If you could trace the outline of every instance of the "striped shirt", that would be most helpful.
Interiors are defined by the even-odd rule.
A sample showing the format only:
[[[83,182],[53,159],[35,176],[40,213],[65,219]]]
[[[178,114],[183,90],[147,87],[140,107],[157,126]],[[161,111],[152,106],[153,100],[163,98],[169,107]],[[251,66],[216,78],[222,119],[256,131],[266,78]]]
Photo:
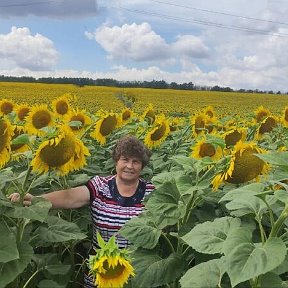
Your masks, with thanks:
[[[119,248],[124,248],[131,244],[128,240],[125,239],[117,233],[122,226],[130,219],[139,215],[143,211],[144,207],[143,201],[145,197],[153,191],[155,187],[152,183],[141,178],[139,179],[139,183],[135,194],[130,197],[123,197],[118,191],[116,183],[116,175],[103,177],[99,176],[95,176],[91,179],[90,179],[86,185],[90,192],[90,208],[93,225],[93,231],[92,248],[100,248],[97,244],[96,232],[98,231],[104,240],[108,241],[114,234]],[[85,287],[94,287],[88,285]]]

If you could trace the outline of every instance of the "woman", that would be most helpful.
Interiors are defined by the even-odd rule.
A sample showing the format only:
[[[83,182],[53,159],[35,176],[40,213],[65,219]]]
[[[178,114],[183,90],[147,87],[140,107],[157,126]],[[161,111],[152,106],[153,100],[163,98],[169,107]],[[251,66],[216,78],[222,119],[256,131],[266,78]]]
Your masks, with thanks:
[[[143,202],[144,197],[152,192],[154,188],[151,182],[146,181],[140,177],[141,171],[149,161],[151,153],[136,137],[129,135],[118,140],[112,152],[112,157],[115,163],[116,174],[114,175],[103,177],[97,175],[90,179],[86,185],[76,187],[52,192],[40,196],[50,201],[53,209],[65,209],[78,208],[88,204],[90,205],[91,214],[93,225],[93,231],[92,248],[98,248],[96,236],[96,230],[100,233],[103,239],[107,241],[112,235],[116,235],[116,240],[119,248],[126,248],[129,242],[117,234],[118,230],[130,219],[137,216],[142,212],[144,207]],[[95,287],[93,279],[86,274],[84,280],[86,287]],[[25,196],[23,204],[29,206],[34,196],[28,193]],[[19,193],[13,193],[8,197],[14,202],[19,201]]]

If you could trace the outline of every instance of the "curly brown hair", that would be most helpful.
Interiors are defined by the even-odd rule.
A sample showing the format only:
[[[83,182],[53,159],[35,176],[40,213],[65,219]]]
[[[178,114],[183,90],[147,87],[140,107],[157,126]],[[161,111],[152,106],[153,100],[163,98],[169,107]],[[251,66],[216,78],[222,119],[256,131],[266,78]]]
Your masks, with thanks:
[[[130,157],[135,157],[139,159],[142,163],[142,168],[148,164],[152,153],[139,139],[132,135],[126,135],[118,140],[112,152],[112,158],[116,163],[120,158],[121,156]]]

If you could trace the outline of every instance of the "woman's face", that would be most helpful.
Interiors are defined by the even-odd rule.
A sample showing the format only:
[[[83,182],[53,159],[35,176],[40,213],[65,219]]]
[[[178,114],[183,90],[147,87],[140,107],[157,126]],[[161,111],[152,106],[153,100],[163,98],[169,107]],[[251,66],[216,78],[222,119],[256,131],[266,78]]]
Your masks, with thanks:
[[[119,160],[116,163],[116,170],[117,176],[120,180],[132,183],[134,182],[138,182],[139,177],[142,169],[142,163],[140,159],[136,157],[134,157],[120,156]]]

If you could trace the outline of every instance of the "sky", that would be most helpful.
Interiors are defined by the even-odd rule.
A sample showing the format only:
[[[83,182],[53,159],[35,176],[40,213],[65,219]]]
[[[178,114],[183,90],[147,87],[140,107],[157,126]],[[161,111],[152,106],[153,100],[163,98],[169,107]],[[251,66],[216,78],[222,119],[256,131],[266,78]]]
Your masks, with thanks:
[[[142,81],[163,80],[169,83],[192,83],[198,86],[214,86],[229,87],[233,89],[258,89],[264,91],[280,91],[285,94],[288,90],[288,17],[288,0],[282,0],[158,0],[38,0],[0,0],[0,75],[14,76],[51,77],[61,77],[110,78],[120,81]]]

